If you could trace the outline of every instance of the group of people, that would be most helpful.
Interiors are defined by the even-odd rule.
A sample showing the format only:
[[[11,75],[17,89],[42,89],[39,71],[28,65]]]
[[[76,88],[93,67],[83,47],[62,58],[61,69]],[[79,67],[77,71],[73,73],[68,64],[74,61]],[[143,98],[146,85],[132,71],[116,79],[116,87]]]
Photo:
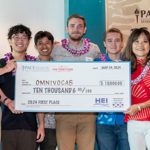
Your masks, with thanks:
[[[106,54],[101,54],[97,45],[93,43],[88,39],[83,37],[86,31],[86,22],[84,17],[75,14],[68,17],[66,31],[68,33],[68,37],[55,44],[53,35],[47,31],[41,31],[37,32],[34,38],[35,47],[39,54],[37,58],[27,54],[27,49],[31,39],[31,32],[29,28],[23,25],[16,25],[10,28],[8,34],[8,39],[11,50],[11,52],[7,53],[4,58],[0,59],[0,98],[2,105],[2,144],[3,150],[34,150],[40,148],[40,150],[55,150],[57,145],[59,150],[74,150],[76,144],[78,150],[94,150],[95,140],[100,150],[150,150],[150,89],[150,34],[148,30],[144,28],[138,28],[133,30],[130,34],[123,53],[122,54],[123,44],[123,36],[120,30],[116,28],[112,28],[105,32],[104,39],[104,45],[106,49]],[[33,61],[104,61],[102,62],[111,61],[131,61],[131,106],[124,112],[117,112],[81,113],[42,113],[23,112],[14,109],[15,78],[16,60]]]

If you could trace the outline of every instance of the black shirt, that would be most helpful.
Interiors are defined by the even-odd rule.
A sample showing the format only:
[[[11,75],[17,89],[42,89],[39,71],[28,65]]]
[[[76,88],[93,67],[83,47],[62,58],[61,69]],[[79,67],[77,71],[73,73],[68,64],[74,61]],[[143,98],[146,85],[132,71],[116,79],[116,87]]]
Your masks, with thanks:
[[[14,114],[9,110],[7,106],[3,105],[2,108],[2,130],[11,130],[20,129],[31,130],[36,131],[37,127],[36,117],[36,113],[29,112],[25,112],[22,114]],[[15,76],[12,71],[8,73],[4,73],[6,74],[0,76],[0,87],[2,91],[3,91],[6,96],[12,100],[14,100],[15,88]],[[6,63],[5,59],[0,59],[0,62],[1,66],[5,66],[6,64]]]

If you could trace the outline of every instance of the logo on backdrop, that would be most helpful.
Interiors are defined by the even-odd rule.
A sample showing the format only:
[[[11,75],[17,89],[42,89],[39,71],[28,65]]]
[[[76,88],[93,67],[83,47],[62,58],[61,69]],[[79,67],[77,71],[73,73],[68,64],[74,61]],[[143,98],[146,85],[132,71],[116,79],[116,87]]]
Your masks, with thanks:
[[[137,8],[134,12],[136,18],[136,22],[139,23],[150,23],[150,10],[145,10],[143,9],[141,10]]]
[[[139,20],[139,14],[140,12],[137,8],[134,13],[135,13],[136,19],[137,24]]]

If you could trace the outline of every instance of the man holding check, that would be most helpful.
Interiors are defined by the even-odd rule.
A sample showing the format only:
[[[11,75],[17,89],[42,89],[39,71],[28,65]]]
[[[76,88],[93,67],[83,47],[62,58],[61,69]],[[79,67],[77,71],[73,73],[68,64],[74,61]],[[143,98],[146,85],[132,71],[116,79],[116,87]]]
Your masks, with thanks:
[[[53,48],[54,42],[54,38],[52,34],[50,32],[46,31],[40,31],[36,33],[34,39],[35,47],[37,50],[39,55],[38,56],[37,60],[42,61],[52,61],[51,53]],[[55,150],[56,148],[57,143],[56,141],[56,137],[55,120],[55,114],[51,112],[52,113],[49,112],[45,113],[45,119],[44,117],[45,123],[45,137],[43,142],[39,143],[40,150]]]
[[[100,112],[98,115],[97,119],[96,136],[97,142],[100,149],[101,150],[116,150],[116,148],[119,150],[127,150],[131,149],[129,147],[127,131],[127,125],[128,124],[124,123],[124,114],[121,112],[116,112],[118,113],[112,112],[103,112],[105,113]],[[106,32],[104,38],[104,45],[106,48],[107,54],[102,56],[101,57],[96,59],[96,61],[110,61],[108,62],[117,61],[121,61],[121,51],[123,47],[123,36],[120,30],[116,28],[111,28],[107,31]]]
[[[76,144],[78,145],[78,150],[94,150],[95,136],[95,122],[96,114],[94,113],[57,113],[56,118],[56,131],[58,147],[61,150],[74,150],[75,143]],[[91,61],[95,59],[96,57],[100,52],[100,50],[97,45],[94,44],[90,42],[88,38],[83,38],[83,36],[86,31],[86,25],[84,17],[83,17],[79,15],[73,15],[68,18],[66,30],[69,36],[69,38],[67,39],[63,39],[60,43],[56,44],[52,52],[52,56],[54,60],[59,61]]]
[[[2,75],[1,74],[2,82],[0,83],[0,87],[2,91],[0,91],[2,98],[1,100],[3,104],[2,115],[2,146],[4,150],[34,150],[36,147],[36,142],[40,142],[43,141],[44,137],[44,114],[42,113],[37,113],[38,117],[39,125],[37,129],[37,126],[36,113],[30,112],[22,112],[18,110],[15,110],[14,106],[15,90],[16,63],[17,60],[26,61],[32,61],[36,59],[32,56],[26,54],[28,46],[30,42],[31,36],[31,32],[29,28],[23,25],[19,24],[14,26],[9,29],[8,35],[8,39],[11,50],[11,52],[4,55],[6,57],[0,60],[0,64],[4,67],[7,65],[9,65],[10,70]]]

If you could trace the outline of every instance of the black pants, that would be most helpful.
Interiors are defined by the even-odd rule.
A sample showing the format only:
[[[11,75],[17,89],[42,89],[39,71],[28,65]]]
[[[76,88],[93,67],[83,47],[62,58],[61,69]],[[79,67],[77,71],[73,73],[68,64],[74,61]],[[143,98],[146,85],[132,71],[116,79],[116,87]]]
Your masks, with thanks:
[[[50,129],[46,128],[45,131],[45,137],[43,142],[39,144],[40,150],[55,150],[57,145],[56,138],[56,130],[54,129]]]
[[[2,130],[2,149],[5,150],[36,150],[36,132],[27,130]]]

